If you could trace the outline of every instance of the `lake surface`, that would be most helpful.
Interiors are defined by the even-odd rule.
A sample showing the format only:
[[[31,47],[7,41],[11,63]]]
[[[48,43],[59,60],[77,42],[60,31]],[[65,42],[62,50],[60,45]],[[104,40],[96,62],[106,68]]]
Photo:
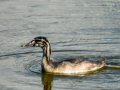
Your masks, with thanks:
[[[120,0],[0,0],[0,90],[109,90],[120,90],[120,30]],[[46,36],[50,40],[52,48],[52,57],[54,61],[64,60],[70,58],[86,58],[92,60],[101,60],[106,58],[106,62],[108,66],[99,70],[85,74],[73,75],[59,75],[44,73],[41,72],[41,68],[42,52],[41,48],[37,47],[32,47],[20,48],[21,44],[29,43],[35,36]]]

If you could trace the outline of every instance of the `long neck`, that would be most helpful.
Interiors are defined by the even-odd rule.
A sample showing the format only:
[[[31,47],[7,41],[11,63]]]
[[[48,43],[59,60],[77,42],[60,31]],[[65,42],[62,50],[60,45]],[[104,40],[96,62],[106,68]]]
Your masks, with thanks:
[[[53,65],[52,61],[53,62],[51,59],[51,47],[49,43],[47,43],[46,47],[43,48],[43,55],[42,66],[41,64],[42,68],[42,71],[49,72],[51,72],[52,68],[53,70],[52,63]]]
[[[43,55],[44,61],[45,59],[48,64],[51,62],[51,48],[50,43],[47,43],[46,47],[43,48]]]

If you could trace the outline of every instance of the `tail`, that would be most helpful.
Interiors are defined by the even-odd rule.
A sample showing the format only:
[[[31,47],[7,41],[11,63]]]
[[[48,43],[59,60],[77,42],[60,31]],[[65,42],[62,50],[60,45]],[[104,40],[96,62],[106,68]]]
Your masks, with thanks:
[[[102,62],[106,67],[106,63],[104,62],[106,62],[106,58],[105,57],[102,61]]]
[[[106,61],[106,58],[105,58],[101,61],[104,62]]]

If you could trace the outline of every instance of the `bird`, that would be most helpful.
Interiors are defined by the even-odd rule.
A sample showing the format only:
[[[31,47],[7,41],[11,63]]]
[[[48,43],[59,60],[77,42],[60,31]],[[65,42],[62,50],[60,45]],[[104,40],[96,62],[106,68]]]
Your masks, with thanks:
[[[90,60],[83,58],[72,58],[64,60],[58,61],[53,61],[51,57],[51,45],[48,39],[46,39],[48,38],[43,36],[39,36],[37,37],[36,37],[30,42],[26,44],[21,45],[21,47],[25,47],[29,46],[40,47],[43,49],[43,57],[41,61],[41,68],[42,70],[40,71],[45,72],[52,73],[67,74],[72,74],[83,73],[96,70],[100,69],[106,66],[106,62],[105,64],[106,58],[102,60],[98,60],[96,61]]]

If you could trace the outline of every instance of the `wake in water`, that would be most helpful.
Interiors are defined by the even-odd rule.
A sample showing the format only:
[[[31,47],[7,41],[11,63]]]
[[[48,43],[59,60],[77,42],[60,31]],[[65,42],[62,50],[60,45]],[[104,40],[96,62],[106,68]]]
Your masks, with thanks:
[[[40,62],[36,64],[35,64],[30,67],[29,66],[30,71],[37,73],[41,73],[42,72],[41,69],[41,63]],[[114,63],[110,63],[106,64],[107,69],[108,68],[115,69],[120,69],[120,66],[118,65],[111,65]],[[81,74],[81,75],[89,73],[90,73],[92,72],[88,72],[86,73],[80,73],[75,75],[80,75]],[[65,74],[68,75],[74,75],[72,74]],[[98,70],[95,70],[99,72],[99,68]]]
[[[112,65],[105,65],[108,67],[116,69],[120,69],[120,66]]]

